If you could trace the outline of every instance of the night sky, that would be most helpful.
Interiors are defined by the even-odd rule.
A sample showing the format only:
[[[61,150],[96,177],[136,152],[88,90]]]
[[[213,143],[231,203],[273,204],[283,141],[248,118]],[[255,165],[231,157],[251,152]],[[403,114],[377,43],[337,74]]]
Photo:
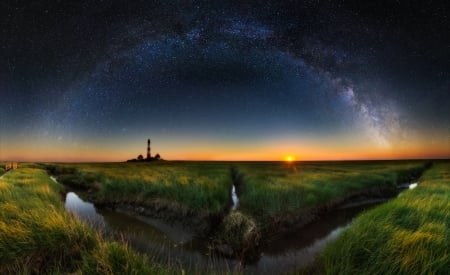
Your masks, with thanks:
[[[0,1],[0,160],[59,161],[123,161],[145,153],[147,137],[152,139],[152,151],[167,159],[222,160],[282,160],[289,155],[298,160],[347,159],[450,158],[450,10],[446,1],[334,1],[72,1]]]

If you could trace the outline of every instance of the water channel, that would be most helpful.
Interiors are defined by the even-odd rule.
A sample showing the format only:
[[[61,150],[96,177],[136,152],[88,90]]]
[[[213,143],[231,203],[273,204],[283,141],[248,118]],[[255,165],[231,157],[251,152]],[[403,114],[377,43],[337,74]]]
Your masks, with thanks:
[[[270,274],[297,270],[312,262],[317,255],[330,241],[334,239],[346,228],[350,226],[353,218],[362,212],[388,200],[386,199],[378,199],[346,204],[322,216],[321,219],[291,233],[283,236],[263,248],[259,260],[255,263],[243,266],[236,260],[227,259],[211,255],[207,241],[199,239],[180,225],[176,224],[169,224],[161,220],[104,209],[96,209],[92,203],[84,201],[74,192],[68,192],[65,199],[65,208],[76,216],[87,223],[108,233],[127,240],[133,248],[148,255],[159,262],[179,265],[182,269],[200,272],[228,271],[239,270],[249,274]],[[233,210],[238,206],[238,198],[234,189],[232,190]],[[416,187],[417,183],[398,185],[403,189],[411,189]]]

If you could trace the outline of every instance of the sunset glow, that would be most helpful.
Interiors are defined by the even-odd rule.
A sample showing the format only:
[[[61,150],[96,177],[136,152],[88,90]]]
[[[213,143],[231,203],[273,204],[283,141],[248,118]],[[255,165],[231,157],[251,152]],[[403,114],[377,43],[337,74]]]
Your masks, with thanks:
[[[292,156],[286,156],[285,159],[286,162],[292,162],[296,159]]]
[[[169,138],[164,139],[157,136],[152,141],[152,150],[153,154],[159,153],[164,159],[173,160],[244,161],[253,160],[265,161],[328,160],[356,160],[379,159],[405,159],[428,158],[449,158],[450,147],[444,142],[433,146],[400,144],[395,148],[380,148],[372,146],[357,145],[351,146],[344,143],[329,144],[325,147],[321,145],[319,141],[300,141],[281,139],[276,140],[272,139],[261,141],[257,143],[245,140],[233,142],[220,142],[212,140],[187,140],[183,142]],[[96,162],[109,161],[123,161],[139,155],[145,155],[146,145],[146,140],[143,135],[140,139],[120,140],[103,144],[96,142],[73,143],[69,142],[56,142],[46,141],[31,143],[18,139],[10,140],[7,146],[2,146],[2,160],[31,161],[51,161],[74,162],[92,161]]]

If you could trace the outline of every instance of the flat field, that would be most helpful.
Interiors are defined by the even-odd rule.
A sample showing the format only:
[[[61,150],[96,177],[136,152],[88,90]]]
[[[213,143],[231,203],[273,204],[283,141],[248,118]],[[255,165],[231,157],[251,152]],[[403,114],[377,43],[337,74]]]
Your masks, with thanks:
[[[20,164],[18,169],[6,174],[0,182],[0,273],[60,273],[81,272],[86,274],[119,272],[130,273],[175,273],[179,266],[159,265],[133,251],[126,244],[106,239],[65,211],[60,193],[62,186],[50,180],[47,173],[55,175],[62,183],[92,189],[90,194],[106,201],[119,201],[136,203],[159,199],[174,201],[196,211],[221,212],[230,202],[230,187],[237,184],[240,202],[239,211],[260,226],[271,218],[298,212],[345,197],[352,193],[368,189],[395,190],[398,183],[410,182],[418,177],[425,171],[416,189],[405,192],[399,197],[368,212],[357,218],[352,226],[327,248],[311,270],[318,273],[341,274],[353,273],[414,274],[418,273],[445,274],[449,265],[450,215],[450,162],[434,161],[430,170],[426,161],[368,161],[364,162],[156,162],[149,163]]]
[[[165,162],[134,163],[55,164],[50,171],[58,176],[61,182],[98,189],[98,199],[108,201],[143,202],[157,198],[174,201],[195,210],[206,210],[212,213],[222,211],[230,202],[230,189],[233,184],[237,184],[241,211],[255,217],[262,222],[271,217],[294,212],[342,198],[351,193],[370,188],[396,189],[396,184],[409,181],[423,172],[425,165],[425,161],[373,161],[351,162],[192,162],[163,161]]]
[[[240,199],[242,210],[260,219],[266,217],[277,217],[340,199],[345,197],[352,193],[371,188],[376,188],[390,190],[395,190],[398,183],[408,182],[419,176],[425,168],[425,162],[421,161],[368,161],[366,162],[310,162],[288,163],[244,164],[238,166],[243,176],[244,187]]]

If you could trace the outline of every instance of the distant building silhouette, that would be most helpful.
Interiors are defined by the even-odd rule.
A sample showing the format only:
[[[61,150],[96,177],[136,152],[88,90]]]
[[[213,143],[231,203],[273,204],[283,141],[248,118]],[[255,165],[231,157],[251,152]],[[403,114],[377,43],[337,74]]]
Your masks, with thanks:
[[[151,141],[152,140],[148,139],[147,146],[147,159],[150,159],[151,157],[151,149],[150,147]]]
[[[127,162],[147,162],[163,160],[158,152],[154,157],[152,157],[151,152],[151,139],[148,139],[147,142],[147,157],[144,159],[142,155],[138,155],[138,157],[134,159],[127,160]]]

